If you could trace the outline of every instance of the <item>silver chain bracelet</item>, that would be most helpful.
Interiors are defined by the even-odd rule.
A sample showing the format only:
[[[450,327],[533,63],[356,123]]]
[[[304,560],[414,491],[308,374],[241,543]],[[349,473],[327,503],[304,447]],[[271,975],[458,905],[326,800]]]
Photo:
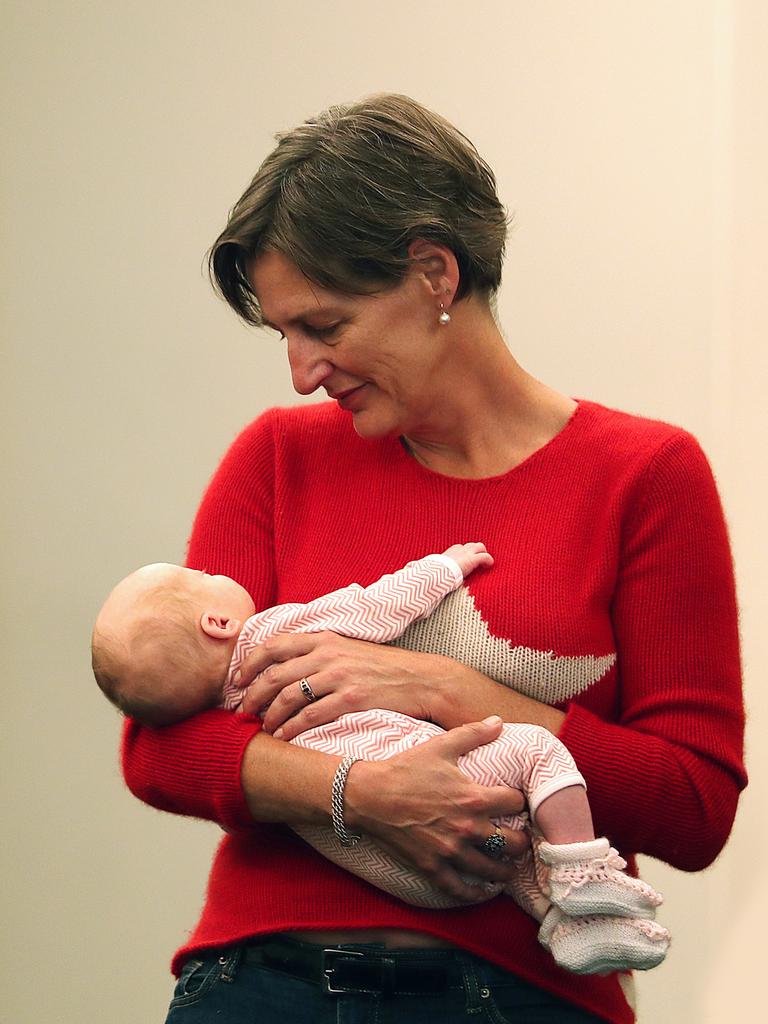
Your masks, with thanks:
[[[358,757],[345,756],[337,768],[333,781],[331,793],[332,825],[336,837],[342,846],[351,847],[357,844],[362,836],[348,833],[344,819],[344,790],[348,774],[353,764],[363,759]]]

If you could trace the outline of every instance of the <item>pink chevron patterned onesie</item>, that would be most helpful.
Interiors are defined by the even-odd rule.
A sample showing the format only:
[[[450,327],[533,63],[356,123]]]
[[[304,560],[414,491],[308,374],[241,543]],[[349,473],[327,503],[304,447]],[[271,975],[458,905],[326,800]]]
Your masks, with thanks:
[[[504,892],[513,897],[520,907],[543,924],[539,938],[563,967],[586,974],[606,966],[645,969],[663,960],[669,934],[650,920],[660,897],[646,884],[619,873],[625,865],[605,839],[594,841],[598,878],[591,864],[574,871],[574,856],[558,853],[587,845],[550,846],[534,831],[533,841],[536,857],[529,853],[517,859],[519,870],[514,881],[504,886],[487,883],[478,903]],[[223,706],[233,711],[240,703],[243,691],[232,684],[233,675],[254,646],[277,634],[329,630],[354,638],[381,643],[397,639],[409,625],[430,615],[447,595],[462,585],[464,577],[458,564],[447,555],[435,554],[411,563],[365,588],[355,583],[305,604],[279,605],[249,617],[238,637],[223,693]],[[534,823],[539,804],[562,788],[586,785],[569,751],[550,731],[536,725],[506,723],[499,738],[458,758],[458,767],[477,783],[486,786],[506,785],[523,791]],[[333,755],[351,755],[368,760],[384,760],[443,733],[440,727],[394,711],[377,709],[346,714],[333,722],[305,731],[290,742]],[[325,857],[373,885],[412,905],[437,909],[458,906],[456,901],[431,885],[426,878],[382,851],[365,835],[352,847],[342,847],[330,827],[298,826],[293,830]],[[498,823],[509,828],[525,828],[527,816],[501,818]],[[561,910],[580,898],[571,894],[572,889],[583,889],[582,910]],[[557,868],[564,877],[558,891]]]
[[[429,555],[364,588],[355,583],[305,604],[289,604],[267,609],[248,618],[237,640],[224,690],[223,706],[232,710],[238,706],[244,692],[232,684],[232,676],[255,645],[278,633],[317,632],[326,629],[360,640],[384,643],[399,636],[412,623],[429,615],[446,596],[465,582],[457,562],[445,555]],[[485,786],[507,785],[524,792],[533,818],[543,799],[568,786],[587,786],[568,750],[547,730],[535,725],[505,724],[500,738],[461,757],[457,765],[476,782]],[[349,754],[369,760],[383,760],[444,732],[440,727],[393,711],[375,710],[342,715],[337,721],[308,730],[291,741],[297,745],[343,756]],[[330,829],[308,827],[295,830],[328,859],[410,904],[425,907],[456,907],[456,902],[432,887],[421,876],[384,856],[367,836],[356,847],[342,848]],[[512,894],[526,911],[540,919],[550,906],[530,871]],[[512,828],[524,828],[525,818],[507,818],[500,823]],[[487,899],[497,895],[498,889],[489,889]]]

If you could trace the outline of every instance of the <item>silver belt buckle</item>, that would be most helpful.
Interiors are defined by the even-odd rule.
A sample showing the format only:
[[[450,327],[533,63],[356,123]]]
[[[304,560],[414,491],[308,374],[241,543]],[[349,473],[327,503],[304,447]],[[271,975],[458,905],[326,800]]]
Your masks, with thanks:
[[[333,986],[332,980],[335,969],[333,963],[333,959],[341,957],[357,957],[364,958],[365,954],[359,951],[347,950],[343,950],[336,948],[324,948],[322,952],[323,954],[322,969],[323,977],[322,981],[323,987],[323,991],[327,994],[340,994],[351,991],[356,991],[348,988],[337,988]]]

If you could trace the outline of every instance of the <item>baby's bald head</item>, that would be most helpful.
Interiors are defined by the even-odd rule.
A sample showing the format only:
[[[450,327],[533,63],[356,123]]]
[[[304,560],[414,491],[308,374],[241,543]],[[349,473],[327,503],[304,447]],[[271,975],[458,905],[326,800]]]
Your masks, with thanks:
[[[241,586],[226,577],[214,577],[167,563],[158,563],[140,568],[120,582],[109,595],[96,620],[92,641],[93,672],[102,691],[124,713],[148,725],[168,725],[218,704],[233,646],[244,619],[253,613],[253,602]]]

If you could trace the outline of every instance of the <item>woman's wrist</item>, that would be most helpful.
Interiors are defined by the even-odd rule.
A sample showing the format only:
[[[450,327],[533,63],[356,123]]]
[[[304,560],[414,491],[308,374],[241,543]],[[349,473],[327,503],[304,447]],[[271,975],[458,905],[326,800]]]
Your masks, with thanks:
[[[331,825],[331,800],[334,778],[343,758],[286,743],[260,731],[246,747],[241,764],[241,784],[246,804],[254,821],[275,823]]]
[[[430,719],[444,729],[448,730],[473,721],[479,721],[492,714],[497,714],[506,722],[540,725],[557,735],[561,729],[566,715],[557,709],[519,693],[512,688],[452,659],[440,656],[442,663],[440,675],[433,678],[433,686],[430,702]]]
[[[495,691],[501,688],[487,677],[466,665],[446,656],[435,655],[439,664],[438,671],[430,679],[429,719],[447,731],[470,721],[480,720],[490,714],[498,713],[494,707],[478,715],[471,712],[478,707],[476,699],[471,705],[468,699],[469,695],[475,687],[491,683],[485,701],[492,701],[498,696]]]
[[[351,767],[345,780],[343,810],[344,822],[348,832],[358,835],[367,831],[366,826],[371,820],[365,810],[370,807],[370,795],[375,792],[380,793],[384,785],[386,769],[387,762],[358,760]]]
[[[331,798],[331,807],[332,825],[335,836],[342,846],[351,847],[357,844],[361,839],[361,835],[350,831],[347,827],[345,808],[345,789],[348,775],[353,765],[363,759],[348,754],[342,760],[335,773],[332,785]]]
[[[407,691],[408,697],[408,707],[385,705],[419,719],[432,722],[446,729],[451,727],[444,724],[457,713],[454,707],[456,688],[461,687],[461,678],[466,667],[448,657],[428,652],[404,651],[410,659],[408,673],[409,679]]]

